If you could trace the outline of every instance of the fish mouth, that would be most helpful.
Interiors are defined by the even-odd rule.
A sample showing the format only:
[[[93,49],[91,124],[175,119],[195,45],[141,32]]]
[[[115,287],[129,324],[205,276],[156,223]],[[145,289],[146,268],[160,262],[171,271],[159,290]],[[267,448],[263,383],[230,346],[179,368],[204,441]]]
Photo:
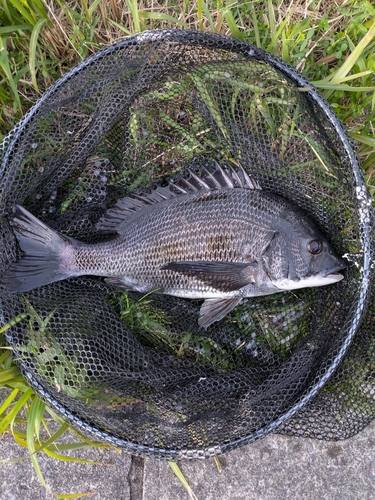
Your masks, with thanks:
[[[276,287],[282,290],[294,290],[303,288],[316,287],[332,284],[336,283],[340,281],[344,278],[343,274],[337,272],[347,267],[339,262],[337,265],[330,267],[319,272],[302,278],[297,280],[289,279],[288,278],[279,280],[273,283]]]
[[[337,271],[341,271],[346,268],[346,266],[343,262],[339,262],[334,266],[326,269],[318,273],[322,278],[328,279],[333,282],[337,282],[342,280],[345,277],[340,273]]]
[[[337,282],[341,281],[344,277],[341,273],[337,272],[329,272],[326,274],[321,274],[320,277],[325,280],[329,281],[331,283]]]

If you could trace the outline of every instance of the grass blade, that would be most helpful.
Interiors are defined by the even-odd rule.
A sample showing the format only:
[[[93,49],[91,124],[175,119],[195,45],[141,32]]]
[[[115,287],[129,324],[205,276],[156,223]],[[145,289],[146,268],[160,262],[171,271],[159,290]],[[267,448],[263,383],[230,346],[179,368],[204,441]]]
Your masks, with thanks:
[[[338,84],[332,83],[324,83],[320,82],[315,82],[313,83],[317,88],[322,89],[342,91],[353,92],[372,92],[375,90],[375,86],[366,87],[362,87],[350,86],[346,84],[336,83]]]
[[[253,27],[254,34],[255,36],[255,40],[257,47],[261,47],[262,46],[260,38],[260,35],[258,21],[256,13],[254,6],[254,3],[251,3],[251,20]]]
[[[348,81],[363,77],[375,73],[371,70],[365,70],[358,73],[356,73],[352,75],[348,75],[348,76],[342,78],[341,81],[342,83]]]
[[[14,17],[9,9],[10,6],[6,0],[1,0],[1,6],[3,10],[3,11],[8,19],[9,22],[12,23],[15,21],[15,17]]]
[[[11,459],[0,459],[0,464],[9,464],[18,463],[28,458],[28,456],[22,456],[24,457],[19,457]]]
[[[14,366],[6,370],[1,371],[0,374],[0,384],[2,385],[9,380],[14,379],[14,378],[19,376],[20,374],[20,372],[17,366]]]
[[[95,0],[90,6],[88,9],[88,13],[90,21],[91,23],[92,16],[97,7],[102,1],[103,0]]]
[[[241,32],[238,27],[235,19],[232,12],[229,7],[228,7],[222,10],[225,19],[231,32],[231,35],[235,38],[242,40],[244,40],[244,36]]]
[[[38,91],[39,91],[36,79],[36,69],[35,65],[36,57],[36,51],[38,39],[40,32],[43,27],[48,21],[45,19],[40,19],[35,25],[32,31],[30,40],[29,57],[29,66],[33,87]]]
[[[110,24],[114,26],[124,33],[125,33],[126,36],[132,36],[133,34],[133,32],[132,31],[127,29],[120,24],[110,19],[108,19],[109,24]]]
[[[23,407],[27,401],[33,394],[33,391],[30,387],[19,399],[14,405],[7,415],[0,421],[0,434],[4,432],[11,423],[18,413]]]
[[[332,83],[340,83],[344,77],[346,77],[350,70],[354,66],[365,49],[371,42],[375,37],[375,18],[372,22],[372,26],[355,48],[340,68],[337,69],[331,76],[323,81],[329,81]]]
[[[12,423],[11,426],[10,431],[11,429],[11,433],[15,441],[21,446],[27,449],[26,433],[20,431],[15,428],[15,419]],[[26,458],[29,458],[29,455],[27,455]]]
[[[12,363],[11,355],[10,350],[12,350],[12,348],[8,346],[2,346],[1,349],[5,349],[4,350],[3,354],[0,355],[0,365],[2,369],[6,369],[12,367],[9,365],[8,367],[8,363]]]
[[[203,31],[203,8],[202,4],[204,0],[197,0],[197,14],[199,27],[200,31]]]
[[[35,397],[32,404],[30,413],[28,417],[28,421],[26,437],[30,454],[34,454],[36,450],[34,436],[36,435],[37,439],[39,440],[40,427],[43,417],[45,409],[45,404],[37,397]]]
[[[53,495],[57,498],[62,499],[71,499],[85,497],[94,495],[97,492],[84,492],[86,493],[68,494],[63,494],[61,495],[57,494]]]
[[[17,316],[9,321],[9,323],[8,323],[1,328],[0,329],[0,333],[3,333],[10,328],[20,321],[22,321],[27,315],[26,313],[22,313]]]
[[[202,8],[208,22],[209,23],[211,32],[215,32],[215,26],[211,15],[210,10],[205,2],[203,0],[202,4]]]
[[[70,425],[67,423],[62,424],[59,429],[46,441],[45,441],[43,445],[39,446],[38,447],[37,452],[42,451],[49,447],[50,446],[69,429]]]
[[[189,484],[178,465],[175,461],[171,460],[168,460],[168,463],[176,477],[178,478],[182,485],[186,490],[192,500],[198,500],[196,496],[192,490]]]
[[[35,434],[38,439],[39,435],[40,426],[43,416],[45,408],[45,405],[39,398],[35,397],[32,405],[30,413],[28,417],[27,430],[26,435],[27,445],[31,461],[38,479],[47,490],[50,491],[50,489],[46,483],[42,474],[37,457],[36,453],[35,440]]]
[[[25,6],[23,2],[19,2],[18,0],[10,0],[10,2],[13,6],[21,15],[23,19],[33,26],[34,26],[35,22],[35,19],[30,9],[28,9],[26,5]]]
[[[277,39],[276,38],[276,21],[275,17],[274,6],[272,0],[268,0],[268,12],[269,16],[268,17],[270,32],[271,40]],[[271,41],[271,46],[272,46],[274,50],[274,45]]]
[[[24,393],[29,388],[26,384],[24,379],[20,372],[19,373],[16,378],[13,378],[5,383],[6,387],[18,389],[20,392]]]
[[[204,79],[202,79],[198,73],[191,73],[191,77],[195,85],[198,90],[203,101],[215,122],[225,138],[230,137],[222,120],[222,118],[216,102],[210,95],[206,85]]]
[[[5,400],[0,408],[0,415],[2,415],[11,404],[14,400],[19,392],[17,389],[14,389],[9,396]]]
[[[223,469],[222,470],[222,465],[218,456],[214,456],[213,458],[215,463],[217,467],[218,472],[221,473]]]
[[[112,465],[110,464],[105,464],[101,462],[91,460],[87,459],[82,459],[65,455],[63,455],[53,452],[48,449],[44,449],[44,452],[49,456],[56,459],[63,461],[81,463],[89,464],[94,465]]]
[[[82,7],[84,16],[87,22],[91,22],[91,21],[87,4],[86,0],[81,0]]]
[[[97,442],[89,443],[81,442],[83,443],[72,443],[64,444],[56,443],[52,446],[58,451],[71,451],[84,449],[88,449],[94,447],[106,448],[107,449],[111,448],[111,445],[101,445],[103,444]],[[70,427],[68,429],[72,430]]]
[[[356,141],[361,142],[367,145],[375,148],[375,138],[370,137],[361,135],[356,133],[351,133],[351,137],[356,140]]]
[[[8,83],[14,96],[15,101],[14,109],[21,109],[21,104],[19,95],[17,90],[17,86],[13,78],[12,72],[10,68],[7,47],[7,37],[2,37],[4,38],[0,38],[0,69],[2,69],[8,79]]]
[[[272,38],[270,43],[266,50],[274,53],[276,52],[277,54],[277,41],[281,33],[284,33],[284,29],[288,22],[293,12],[289,12],[279,27],[277,31]]]
[[[0,27],[0,35],[9,34],[9,33],[13,33],[16,31],[23,31],[27,30],[28,31],[32,30],[32,26],[29,24],[25,24],[14,25],[10,26]]]
[[[141,27],[137,1],[131,0],[126,0],[126,3],[130,11],[134,27],[135,34],[136,33],[142,32]]]

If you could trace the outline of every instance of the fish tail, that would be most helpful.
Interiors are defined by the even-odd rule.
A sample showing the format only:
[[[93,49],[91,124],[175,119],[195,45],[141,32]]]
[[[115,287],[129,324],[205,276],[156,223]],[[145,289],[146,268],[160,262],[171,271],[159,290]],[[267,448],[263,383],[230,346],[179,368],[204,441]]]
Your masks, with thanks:
[[[25,254],[22,259],[12,264],[6,271],[1,281],[5,288],[11,293],[25,292],[46,284],[65,279],[79,273],[73,273],[71,267],[75,240],[57,232],[46,225],[21,206],[15,205],[12,225],[20,247]]]

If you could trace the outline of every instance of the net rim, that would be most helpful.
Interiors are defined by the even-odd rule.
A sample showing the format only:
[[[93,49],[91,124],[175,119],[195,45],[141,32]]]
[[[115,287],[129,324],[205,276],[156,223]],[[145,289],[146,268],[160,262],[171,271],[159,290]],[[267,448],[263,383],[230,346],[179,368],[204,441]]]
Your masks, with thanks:
[[[276,69],[318,105],[324,116],[331,124],[341,141],[351,165],[355,180],[362,234],[361,244],[363,251],[362,278],[357,302],[358,307],[343,344],[330,365],[316,383],[290,408],[275,420],[251,434],[228,443],[206,448],[183,450],[173,450],[151,447],[132,442],[101,430],[76,415],[52,397],[48,392],[20,362],[20,367],[24,376],[39,395],[78,428],[106,442],[126,449],[134,454],[151,455],[167,458],[206,458],[229,451],[254,441],[277,429],[283,423],[292,417],[314,397],[330,378],[345,355],[360,325],[366,311],[366,304],[371,291],[371,249],[373,243],[371,237],[371,218],[368,214],[371,209],[371,199],[362,176],[359,160],[345,131],[344,127],[327,102],[314,86],[294,68],[278,57],[251,44],[222,35],[183,30],[150,30],[119,41],[101,50],[75,66],[51,86],[5,138],[0,146],[4,153],[0,168],[0,175],[5,171],[9,157],[20,139],[25,128],[38,112],[40,107],[61,87],[76,74],[117,50],[124,50],[133,45],[143,45],[148,42],[160,42],[173,41],[186,45],[217,48],[239,53],[249,58],[264,62]]]

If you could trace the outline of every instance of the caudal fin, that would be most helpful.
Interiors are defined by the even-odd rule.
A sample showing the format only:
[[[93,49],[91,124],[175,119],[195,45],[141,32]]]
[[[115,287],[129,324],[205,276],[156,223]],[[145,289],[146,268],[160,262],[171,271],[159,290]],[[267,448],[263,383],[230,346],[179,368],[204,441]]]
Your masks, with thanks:
[[[25,292],[46,284],[65,279],[73,275],[63,263],[63,258],[66,263],[66,257],[73,249],[73,244],[74,240],[64,235],[58,233],[46,225],[22,207],[17,205],[14,209],[14,215],[12,221],[13,230],[18,240],[21,249],[25,252],[25,256],[20,260],[12,264],[6,271],[2,278],[1,282],[8,291],[14,293],[21,292]]]

